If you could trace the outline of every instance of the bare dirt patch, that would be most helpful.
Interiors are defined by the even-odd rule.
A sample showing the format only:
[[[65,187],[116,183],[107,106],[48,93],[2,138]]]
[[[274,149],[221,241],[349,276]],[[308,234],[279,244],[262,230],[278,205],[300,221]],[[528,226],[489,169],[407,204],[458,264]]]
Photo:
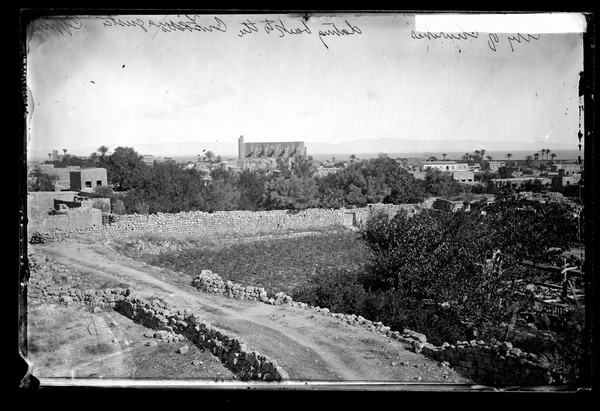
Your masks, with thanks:
[[[52,304],[41,304],[28,308],[28,358],[32,364],[32,374],[39,378],[86,378],[161,379],[168,375],[170,379],[189,379],[218,380],[233,379],[233,374],[220,363],[214,356],[186,341],[174,343],[161,342],[153,346],[146,345],[149,341],[156,340],[144,336],[148,329],[113,311],[103,311],[95,313],[86,308],[65,307]],[[177,349],[186,344],[190,350],[185,354],[177,354]]]

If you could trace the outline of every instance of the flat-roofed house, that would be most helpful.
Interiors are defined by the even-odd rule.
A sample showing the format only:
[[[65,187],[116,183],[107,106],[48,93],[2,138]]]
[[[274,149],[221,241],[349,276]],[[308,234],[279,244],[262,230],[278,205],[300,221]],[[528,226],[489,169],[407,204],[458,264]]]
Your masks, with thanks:
[[[427,161],[422,164],[422,167],[424,170],[430,168],[436,169],[442,171],[469,171],[469,167],[468,163],[458,163],[454,161]]]
[[[70,173],[70,191],[82,191],[88,189],[92,189],[96,187],[105,186],[108,184],[107,179],[107,170],[104,168],[86,168],[78,170],[72,170]]]

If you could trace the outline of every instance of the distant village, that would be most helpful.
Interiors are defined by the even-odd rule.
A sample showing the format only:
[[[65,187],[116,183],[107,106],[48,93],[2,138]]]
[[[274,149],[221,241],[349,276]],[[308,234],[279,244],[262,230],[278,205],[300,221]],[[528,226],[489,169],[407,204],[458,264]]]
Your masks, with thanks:
[[[435,157],[423,158],[415,157],[394,159],[400,168],[406,170],[417,179],[423,179],[428,169],[434,169],[451,174],[454,180],[461,183],[473,185],[483,184],[480,177],[488,172],[501,174],[498,178],[492,178],[493,183],[499,187],[508,185],[514,188],[518,188],[528,183],[536,182],[547,188],[554,189],[579,185],[583,172],[583,159],[560,159],[547,148],[528,156],[524,159],[512,159],[512,154],[506,153],[506,159],[494,159],[490,156],[485,156],[486,150],[476,150],[473,154],[467,153],[459,159],[446,158],[446,154],[441,154],[442,160]],[[304,142],[244,142],[244,136],[238,138],[238,157],[226,159],[208,150],[198,155],[196,161],[178,161],[185,169],[195,169],[203,173],[205,184],[211,181],[210,171],[216,168],[226,169],[237,172],[247,169],[254,170],[263,169],[277,173],[277,159],[284,160],[289,163],[295,158],[311,159]],[[28,172],[37,165],[44,172],[56,177],[56,191],[71,190],[70,172],[87,168],[76,164],[89,158],[85,156],[72,156],[64,149],[61,155],[57,149],[48,154],[48,161],[28,161]],[[360,159],[355,155],[350,155],[348,160],[337,160],[333,157],[324,161],[315,162],[317,177],[323,177],[344,169]],[[144,163],[151,166],[154,162],[177,161],[170,157],[141,154]],[[84,188],[92,188],[92,182],[88,181]]]

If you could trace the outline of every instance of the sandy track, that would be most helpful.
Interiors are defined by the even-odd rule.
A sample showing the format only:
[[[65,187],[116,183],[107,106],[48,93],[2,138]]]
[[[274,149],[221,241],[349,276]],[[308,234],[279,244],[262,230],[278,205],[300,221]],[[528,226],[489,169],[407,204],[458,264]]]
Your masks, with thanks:
[[[51,257],[71,270],[129,285],[135,295],[146,297],[158,297],[174,306],[191,308],[205,320],[242,338],[250,348],[275,359],[289,373],[291,380],[304,381],[353,381],[467,383],[471,382],[452,370],[440,367],[437,362],[407,350],[399,342],[364,329],[346,324],[337,319],[291,306],[273,306],[257,302],[233,300],[222,296],[201,293],[190,285],[190,276],[147,265],[116,253],[107,243],[86,244],[74,241],[34,246],[35,252]]]

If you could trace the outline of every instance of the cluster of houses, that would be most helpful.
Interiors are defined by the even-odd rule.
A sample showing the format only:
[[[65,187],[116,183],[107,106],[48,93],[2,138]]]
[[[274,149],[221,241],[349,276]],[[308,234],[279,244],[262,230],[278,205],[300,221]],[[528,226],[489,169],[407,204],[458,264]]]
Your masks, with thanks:
[[[581,165],[573,162],[555,162],[549,165],[550,171],[545,171],[535,170],[528,168],[528,174],[524,173],[521,166],[517,166],[511,177],[491,179],[493,183],[499,186],[509,185],[514,188],[517,188],[528,182],[538,181],[544,186],[555,189],[579,184],[581,179],[583,169]],[[503,167],[509,164],[505,161],[488,161],[484,162],[484,168],[482,171],[480,163],[472,164],[447,160],[441,161],[424,161],[419,168],[413,167],[410,172],[417,178],[423,178],[428,169],[436,169],[443,172],[451,173],[455,181],[468,184],[476,184],[475,175],[484,171],[497,172]]]

